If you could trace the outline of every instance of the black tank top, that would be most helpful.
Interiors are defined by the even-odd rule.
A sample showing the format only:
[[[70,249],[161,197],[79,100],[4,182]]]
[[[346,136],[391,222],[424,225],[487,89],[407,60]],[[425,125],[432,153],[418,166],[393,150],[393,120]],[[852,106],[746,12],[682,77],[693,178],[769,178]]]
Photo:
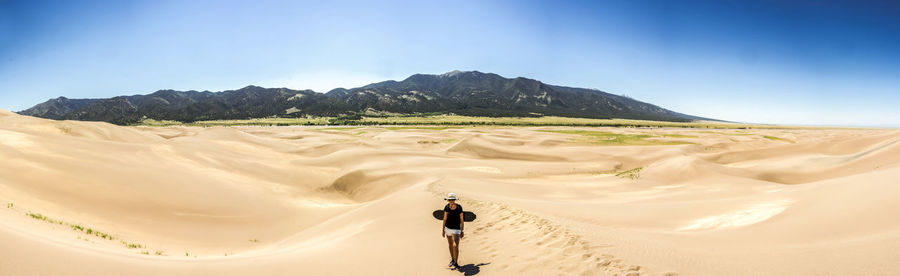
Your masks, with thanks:
[[[460,216],[463,212],[462,206],[456,203],[456,209],[450,209],[450,205],[448,204],[444,207],[444,211],[447,217],[446,223],[445,227],[452,229],[461,230],[460,223],[461,225]]]

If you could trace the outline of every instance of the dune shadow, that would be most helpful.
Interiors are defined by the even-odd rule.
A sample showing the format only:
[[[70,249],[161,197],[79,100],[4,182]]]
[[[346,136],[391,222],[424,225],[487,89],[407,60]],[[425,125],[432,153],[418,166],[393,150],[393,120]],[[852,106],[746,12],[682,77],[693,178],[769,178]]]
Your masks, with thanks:
[[[480,271],[480,267],[485,265],[489,265],[491,263],[481,263],[479,264],[469,264],[461,266],[458,270],[460,272],[467,276],[474,275],[478,274]]]

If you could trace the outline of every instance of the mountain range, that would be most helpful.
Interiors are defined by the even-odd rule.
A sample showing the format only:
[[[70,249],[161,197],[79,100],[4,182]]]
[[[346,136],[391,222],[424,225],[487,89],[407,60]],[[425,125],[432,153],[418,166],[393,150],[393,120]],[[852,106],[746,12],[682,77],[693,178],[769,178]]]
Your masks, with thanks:
[[[356,114],[371,110],[406,114],[425,113],[429,114],[446,113],[476,116],[556,116],[590,118],[612,118],[669,121],[687,121],[708,119],[675,112],[627,97],[611,94],[598,90],[551,85],[535,80],[521,77],[506,78],[496,74],[473,71],[454,71],[443,74],[415,74],[401,81],[389,80],[351,89],[337,88],[323,94],[309,90],[295,90],[284,88],[265,88],[251,85],[240,89],[218,92],[161,90],[145,95],[120,96],[102,99],[70,99],[63,97],[52,99],[17,113],[44,118],[110,122],[117,124],[135,124],[146,118],[187,122],[206,120],[275,117],[334,116]]]

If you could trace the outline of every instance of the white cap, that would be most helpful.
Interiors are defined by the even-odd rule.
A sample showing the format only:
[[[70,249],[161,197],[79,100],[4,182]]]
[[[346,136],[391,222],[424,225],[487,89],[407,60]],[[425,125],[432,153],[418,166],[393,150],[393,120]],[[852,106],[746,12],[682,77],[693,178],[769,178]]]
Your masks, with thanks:
[[[456,194],[451,192],[452,193],[448,193],[447,198],[446,196],[445,200],[456,200],[457,198]]]

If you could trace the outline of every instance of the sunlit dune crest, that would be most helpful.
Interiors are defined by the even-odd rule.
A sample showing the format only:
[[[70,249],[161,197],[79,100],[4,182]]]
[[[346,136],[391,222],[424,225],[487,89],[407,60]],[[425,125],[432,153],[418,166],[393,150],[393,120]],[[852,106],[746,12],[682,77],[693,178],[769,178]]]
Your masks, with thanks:
[[[694,230],[716,230],[741,227],[761,222],[781,213],[788,207],[790,201],[776,201],[753,205],[748,208],[720,215],[712,216],[696,220],[694,223],[677,229],[681,231]]]

